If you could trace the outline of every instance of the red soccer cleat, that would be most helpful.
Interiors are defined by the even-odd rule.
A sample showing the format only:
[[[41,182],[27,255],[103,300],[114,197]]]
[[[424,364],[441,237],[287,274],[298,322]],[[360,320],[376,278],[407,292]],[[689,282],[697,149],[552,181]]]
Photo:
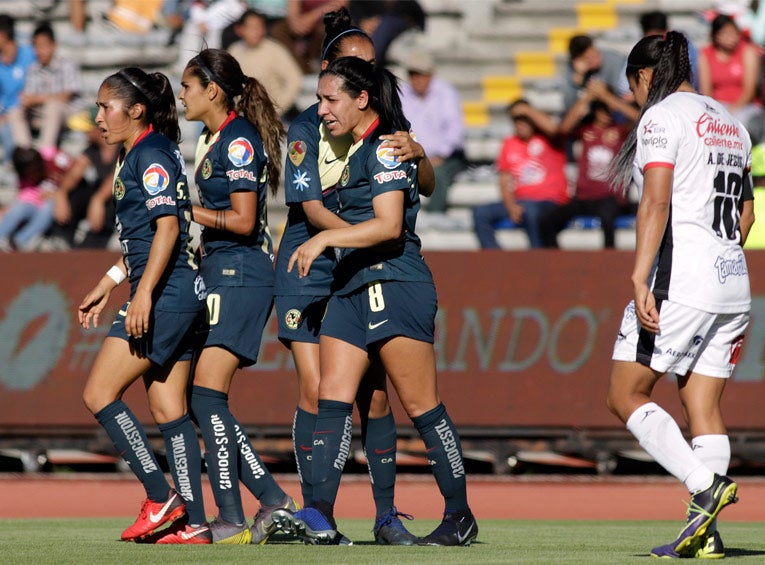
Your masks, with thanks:
[[[185,504],[181,496],[175,490],[171,489],[167,501],[163,502],[156,502],[146,499],[143,503],[138,517],[132,525],[123,531],[121,538],[124,541],[134,541],[139,538],[149,535],[162,525],[176,520],[185,514]]]
[[[190,526],[188,523],[188,517],[184,516],[182,519],[178,520],[166,528],[149,535],[136,540],[138,543],[155,544],[212,544],[212,533],[207,522],[197,526]]]

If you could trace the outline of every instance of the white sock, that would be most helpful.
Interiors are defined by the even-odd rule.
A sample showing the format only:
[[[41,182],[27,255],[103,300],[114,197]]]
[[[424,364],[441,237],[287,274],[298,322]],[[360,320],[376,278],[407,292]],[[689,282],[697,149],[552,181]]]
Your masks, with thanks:
[[[728,436],[723,434],[717,434],[713,435],[705,435],[694,437],[691,443],[692,448],[697,457],[711,470],[715,473],[721,475],[727,475],[731,454],[730,444]],[[713,533],[718,528],[716,519],[708,528],[708,533]]]
[[[637,438],[640,444],[661,466],[685,485],[691,493],[706,489],[712,484],[714,474],[695,454],[684,438],[678,426],[672,417],[654,402],[649,402],[638,408],[629,418],[626,425],[628,430]]]

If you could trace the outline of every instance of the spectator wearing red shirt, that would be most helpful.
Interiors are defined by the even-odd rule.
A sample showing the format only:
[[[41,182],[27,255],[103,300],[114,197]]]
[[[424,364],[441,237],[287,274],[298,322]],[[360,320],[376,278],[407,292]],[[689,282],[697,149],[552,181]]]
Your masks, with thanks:
[[[473,207],[474,229],[482,249],[499,248],[495,235],[495,225],[509,219],[513,225],[524,228],[528,236],[530,247],[535,248],[543,247],[543,243],[540,221],[544,215],[569,200],[565,169],[566,159],[564,151],[557,137],[558,124],[547,114],[533,107],[525,100],[521,99],[510,105],[508,111],[515,127],[515,134],[505,139],[496,163],[503,201]]]

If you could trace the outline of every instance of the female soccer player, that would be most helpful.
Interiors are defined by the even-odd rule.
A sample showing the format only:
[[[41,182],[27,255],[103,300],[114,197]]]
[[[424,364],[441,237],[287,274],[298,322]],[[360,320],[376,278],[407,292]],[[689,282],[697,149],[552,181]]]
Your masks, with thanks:
[[[280,119],[264,88],[257,80],[244,75],[238,62],[226,50],[206,49],[190,60],[183,73],[180,97],[187,119],[201,121],[205,126],[197,144],[195,174],[202,206],[192,206],[192,219],[202,225],[203,255],[201,269],[208,286],[207,300],[209,328],[204,345],[196,365],[191,400],[192,410],[204,438],[210,482],[220,514],[210,525],[214,543],[265,543],[275,528],[269,514],[276,508],[298,509],[296,502],[282,490],[262,463],[245,432],[232,416],[228,403],[228,395],[235,372],[256,362],[263,330],[272,308],[274,278],[272,244],[267,225],[266,200],[268,186],[276,193],[280,176],[280,161],[269,156],[280,156],[280,142],[284,132]],[[239,484],[240,478],[262,504],[252,527],[248,527],[243,513]],[[242,455],[242,477],[236,467]]]
[[[631,132],[617,158],[613,176],[623,188],[633,175],[643,190],[638,208],[636,258],[631,277],[635,299],[627,306],[615,345],[607,404],[653,458],[687,487],[691,494],[686,523],[675,542],[652,549],[652,554],[661,557],[724,557],[722,543],[712,524],[724,506],[736,502],[737,484],[726,476],[731,448],[719,406],[726,380],[734,369],[749,318],[750,290],[739,222],[743,188],[751,182],[749,170],[751,143],[745,128],[719,102],[696,93],[691,85],[687,41],[681,33],[669,32],[664,36],[652,36],[638,41],[628,57],[627,71],[628,82],[642,111],[639,123]],[[655,383],[666,373],[677,374],[679,393],[693,440],[689,447],[674,419],[650,398]]]
[[[315,105],[306,110],[293,121],[288,133],[288,155],[285,178],[285,194],[289,210],[287,224],[280,245],[276,268],[276,309],[279,326],[279,339],[291,350],[298,375],[299,399],[293,423],[293,441],[304,501],[307,505],[312,499],[312,472],[311,468],[312,438],[315,429],[319,386],[319,331],[329,295],[335,261],[330,251],[317,258],[308,277],[298,278],[297,273],[287,273],[288,260],[295,249],[320,230],[349,225],[337,215],[338,206],[335,188],[347,161],[353,140],[350,135],[334,137],[323,127]],[[384,372],[376,362],[363,381],[356,400],[361,417],[363,445],[370,471],[377,518],[373,532],[379,544],[412,545],[416,538],[407,531],[399,517],[410,517],[399,512],[394,505],[396,427],[388,402]],[[340,56],[355,56],[372,62],[376,54],[371,39],[361,30],[353,26],[348,11],[344,8],[324,15],[326,34],[322,50],[323,68]],[[412,160],[419,163],[417,170],[422,184],[430,195],[434,184],[433,170],[422,149],[404,130],[385,136],[400,160]],[[338,536],[337,543],[348,543]]]
[[[191,472],[202,464],[196,431],[187,412],[186,395],[194,333],[203,311],[204,287],[189,241],[188,230],[191,207],[184,164],[177,142],[180,134],[173,92],[166,76],[160,73],[148,74],[138,68],[126,68],[106,78],[98,91],[96,123],[108,144],[122,144],[112,186],[123,256],[79,304],[79,323],[86,329],[96,325],[113,289],[127,277],[131,285],[130,300],[122,307],[102,346],[85,385],[83,400],[144,486],[147,496],[137,520],[121,534],[124,541],[140,541],[164,524],[182,517],[185,511],[191,524],[205,522],[200,476]],[[168,461],[177,491],[170,488],[156,459],[141,424],[121,399],[125,390],[140,377],[144,379],[151,412],[165,440]],[[209,541],[209,532],[200,532],[200,539]]]
[[[420,241],[413,230],[420,205],[415,166],[397,161],[378,135],[406,128],[394,75],[354,56],[336,59],[321,73],[318,89],[319,113],[328,132],[335,137],[351,133],[354,143],[337,187],[341,218],[352,225],[323,230],[299,247],[290,257],[288,270],[295,269],[301,278],[309,274],[314,260],[331,247],[342,255],[334,272],[333,288],[321,329],[321,377],[316,428],[313,438],[313,500],[310,506],[294,514],[293,523],[307,540],[324,544],[336,534],[333,507],[343,466],[349,451],[352,403],[371,358],[379,357],[405,409],[424,440],[432,470],[445,501],[445,517],[437,529],[417,543],[432,545],[469,545],[476,537],[478,528],[467,502],[465,474],[458,433],[437,393],[435,356],[433,346],[437,297],[431,274],[420,253]]]

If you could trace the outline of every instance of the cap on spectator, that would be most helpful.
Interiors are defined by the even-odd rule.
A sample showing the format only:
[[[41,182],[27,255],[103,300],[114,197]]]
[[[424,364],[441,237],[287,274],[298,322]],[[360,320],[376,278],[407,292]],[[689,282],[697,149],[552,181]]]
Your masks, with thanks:
[[[67,120],[67,126],[70,130],[85,133],[89,132],[96,127],[95,118],[98,112],[98,107],[91,107],[93,108],[83,110],[70,116]]]
[[[411,54],[408,58],[405,64],[407,71],[427,75],[432,74],[434,70],[434,61],[433,57],[429,52],[419,51]]]

